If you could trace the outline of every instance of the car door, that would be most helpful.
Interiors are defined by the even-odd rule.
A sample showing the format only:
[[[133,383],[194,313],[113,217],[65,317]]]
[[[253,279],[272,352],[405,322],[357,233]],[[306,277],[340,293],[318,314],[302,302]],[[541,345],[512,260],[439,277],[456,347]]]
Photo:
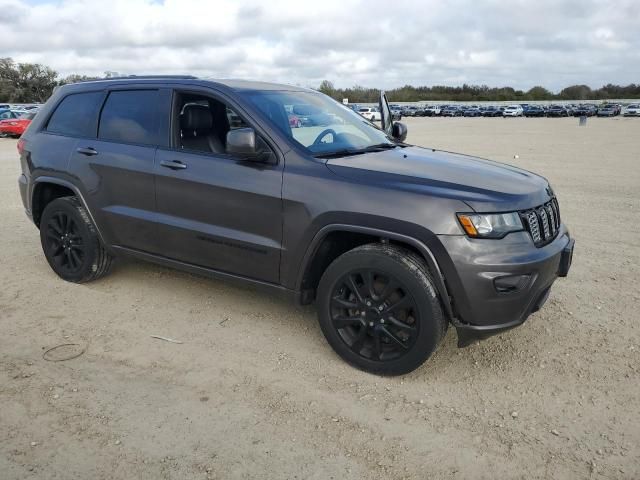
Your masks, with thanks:
[[[122,86],[105,91],[105,98],[100,112],[96,138],[82,138],[77,141],[70,160],[70,171],[81,180],[92,208],[92,212],[103,236],[109,244],[130,249],[154,253],[158,251],[155,211],[154,161],[157,144],[168,146],[168,123],[160,113],[170,111],[170,90],[147,86],[140,88]]]
[[[155,162],[155,174],[159,237],[164,256],[187,263],[258,280],[275,283],[279,282],[279,268],[282,238],[282,201],[281,197],[283,162],[278,160],[274,144],[270,144],[275,161],[269,163],[249,161],[227,154],[188,150],[178,145],[181,135],[175,130],[179,128],[180,100],[187,92],[175,90],[174,94],[172,147],[158,149]],[[229,104],[227,129],[250,125],[260,136],[260,130],[234,105]],[[211,102],[222,102],[221,98],[206,90],[188,93],[192,95],[205,95]]]

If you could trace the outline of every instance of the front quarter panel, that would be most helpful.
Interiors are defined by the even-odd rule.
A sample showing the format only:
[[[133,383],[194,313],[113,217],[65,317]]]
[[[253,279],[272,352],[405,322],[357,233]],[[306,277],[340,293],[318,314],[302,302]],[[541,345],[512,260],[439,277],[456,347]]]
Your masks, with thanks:
[[[455,212],[469,209],[463,202],[453,199],[432,197],[389,187],[358,182],[340,177],[329,170],[323,162],[310,160],[291,150],[286,157],[286,168],[284,173],[283,192],[284,223],[281,277],[284,286],[294,289],[308,249],[316,235],[322,228],[332,224],[354,225],[399,233],[420,241],[446,255],[436,235],[463,235],[455,219]]]

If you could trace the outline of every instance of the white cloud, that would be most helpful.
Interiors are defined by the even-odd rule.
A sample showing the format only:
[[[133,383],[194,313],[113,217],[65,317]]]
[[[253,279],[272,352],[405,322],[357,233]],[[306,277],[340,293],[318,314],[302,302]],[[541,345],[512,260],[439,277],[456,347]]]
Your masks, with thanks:
[[[388,88],[408,84],[421,85],[469,83],[526,88],[540,84],[556,89],[576,82],[594,85],[640,82],[640,3],[636,0],[540,0],[536,1],[410,0],[399,2],[363,0],[275,0],[271,1],[197,0],[105,0],[0,0],[0,54],[21,61],[45,63],[63,74],[75,73],[99,75],[108,70],[129,74],[156,73],[183,73],[224,78],[238,77],[316,86],[324,78],[341,86],[362,85]]]

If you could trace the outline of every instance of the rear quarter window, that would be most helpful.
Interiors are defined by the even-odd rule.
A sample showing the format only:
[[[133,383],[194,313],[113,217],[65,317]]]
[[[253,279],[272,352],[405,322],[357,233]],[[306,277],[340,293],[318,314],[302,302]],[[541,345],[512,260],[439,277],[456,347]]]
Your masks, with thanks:
[[[111,91],[102,110],[99,124],[98,137],[103,140],[108,140],[126,143],[133,143],[151,145],[159,144],[159,120],[158,116],[159,96],[159,90],[128,90],[126,91]]]
[[[70,94],[63,99],[54,111],[47,124],[46,131],[65,135],[83,137],[95,137],[96,131],[96,119],[98,107],[103,96],[103,92],[88,92],[82,93]]]

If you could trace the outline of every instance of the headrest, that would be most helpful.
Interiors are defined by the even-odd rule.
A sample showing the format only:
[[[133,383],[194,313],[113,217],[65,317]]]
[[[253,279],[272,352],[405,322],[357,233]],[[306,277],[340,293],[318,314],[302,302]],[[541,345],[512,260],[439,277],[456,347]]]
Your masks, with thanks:
[[[194,104],[192,105],[186,105],[181,116],[180,123],[181,129],[189,131],[200,130],[210,130],[213,124],[211,111],[210,111],[209,107],[202,105]]]

